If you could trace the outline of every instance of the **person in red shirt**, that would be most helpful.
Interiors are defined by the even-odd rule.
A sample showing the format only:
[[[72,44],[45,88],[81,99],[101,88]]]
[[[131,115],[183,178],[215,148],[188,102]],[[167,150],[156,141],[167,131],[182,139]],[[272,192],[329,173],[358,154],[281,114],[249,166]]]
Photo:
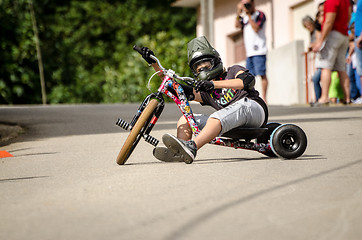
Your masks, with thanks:
[[[348,34],[348,26],[352,10],[350,3],[350,0],[327,0],[324,5],[324,18],[321,35],[317,40],[313,48],[313,52],[317,52],[316,67],[322,68],[321,77],[322,94],[318,102],[313,106],[323,106],[328,105],[329,101],[328,94],[329,88],[331,81],[331,75],[332,71],[337,71],[344,91],[345,101],[346,103],[350,103],[349,83],[349,78],[346,72],[346,58],[345,58],[349,43]]]

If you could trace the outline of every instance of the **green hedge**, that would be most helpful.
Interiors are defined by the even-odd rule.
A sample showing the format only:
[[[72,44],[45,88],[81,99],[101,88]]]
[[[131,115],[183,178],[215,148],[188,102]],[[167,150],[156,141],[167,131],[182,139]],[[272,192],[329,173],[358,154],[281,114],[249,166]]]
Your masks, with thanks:
[[[43,61],[48,103],[93,103],[136,102],[141,100],[148,92],[146,87],[148,79],[153,74],[153,69],[149,67],[139,54],[132,49],[134,44],[150,47],[161,61],[164,67],[173,69],[181,75],[192,75],[187,65],[186,50],[186,43],[195,37],[196,19],[196,9],[171,8],[171,0],[148,1],[144,0],[110,1],[71,1],[49,0],[32,0],[35,9]],[[0,104],[41,103],[41,93],[37,59],[28,0],[0,0],[0,23],[2,27],[0,37]],[[151,84],[155,87],[159,78],[155,77]]]

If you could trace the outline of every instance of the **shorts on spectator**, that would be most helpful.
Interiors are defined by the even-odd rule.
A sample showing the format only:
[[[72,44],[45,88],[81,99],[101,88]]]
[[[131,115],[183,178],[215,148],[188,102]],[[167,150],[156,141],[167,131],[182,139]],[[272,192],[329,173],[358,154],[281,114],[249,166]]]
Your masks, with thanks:
[[[247,58],[246,63],[246,67],[249,71],[249,72],[255,76],[265,76],[266,74],[266,55],[259,55],[257,56],[251,56]]]
[[[342,34],[337,31],[331,31],[324,45],[321,50],[317,53],[316,58],[316,64],[315,64],[317,68],[322,68],[329,69],[335,71],[346,71],[346,55],[349,43],[348,37]]]

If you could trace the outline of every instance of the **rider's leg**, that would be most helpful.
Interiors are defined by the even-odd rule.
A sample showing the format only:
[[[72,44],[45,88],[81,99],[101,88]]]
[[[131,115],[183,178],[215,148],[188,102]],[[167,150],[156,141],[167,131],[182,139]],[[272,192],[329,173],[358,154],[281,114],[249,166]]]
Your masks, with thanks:
[[[210,117],[207,122],[205,126],[201,132],[200,133],[200,134],[195,137],[194,141],[197,147],[197,149],[199,149],[203,146],[208,143],[212,140],[219,135],[222,129],[221,123],[219,119],[214,118]]]
[[[193,133],[191,128],[189,124],[184,116],[181,116],[177,124],[177,138],[187,141],[192,139]],[[209,117],[208,115],[200,114],[193,114],[196,122],[200,130],[202,130],[205,126],[207,122]]]
[[[184,161],[184,160],[181,156],[183,155],[178,152],[174,152],[173,150],[163,147],[156,147],[153,152],[153,155],[158,159],[162,161],[169,162],[173,162]],[[177,124],[177,138],[182,140],[187,141],[191,140],[192,136],[192,130],[185,117],[181,116]],[[202,128],[205,124],[207,117],[208,116],[203,116],[196,114],[194,114],[195,119],[197,119],[200,128],[201,127]]]
[[[166,162],[173,162],[184,161],[181,157],[181,155],[171,150],[166,147],[156,147],[153,151],[153,156],[159,160]],[[187,141],[191,139],[192,137],[192,130],[184,116],[181,116],[177,124],[177,138]]]
[[[189,141],[175,137],[170,134],[163,135],[162,139],[167,148],[172,150],[183,158],[186,163],[192,163],[196,155],[198,149],[203,146],[221,133],[226,132],[238,126],[253,127],[261,127],[266,117],[262,106],[255,101],[247,98],[244,98],[225,108],[213,113],[207,121],[199,135],[195,137],[194,141],[190,140]],[[186,132],[185,131],[181,131],[180,135]]]
[[[190,141],[192,138],[192,129],[183,115],[179,120],[177,126],[177,138],[169,134],[165,134],[163,137],[163,142],[168,148],[158,148],[154,149],[154,156],[158,159],[162,161],[178,161],[182,159],[187,163],[192,163],[196,155],[197,146],[201,147],[209,142],[219,134],[221,130],[221,124],[220,120],[213,118],[208,118],[208,116],[204,115],[195,114],[194,117],[199,126],[202,130],[199,135],[195,137],[195,141]],[[167,149],[169,148],[173,150]]]
[[[192,130],[190,126],[184,116],[181,116],[179,120],[178,119],[177,128],[177,138],[187,141],[191,139],[192,137]]]

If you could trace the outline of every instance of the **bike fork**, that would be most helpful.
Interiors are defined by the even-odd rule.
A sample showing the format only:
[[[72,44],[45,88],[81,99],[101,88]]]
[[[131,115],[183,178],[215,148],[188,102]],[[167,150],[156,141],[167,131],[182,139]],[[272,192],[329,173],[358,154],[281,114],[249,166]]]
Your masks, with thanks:
[[[134,116],[131,122],[132,123],[129,123],[126,121],[120,118],[117,120],[116,125],[126,130],[132,130],[133,127],[137,121],[141,114],[144,109],[148,103],[150,99],[150,96],[147,96],[141,104],[138,109],[137,112]]]
[[[144,139],[147,142],[156,147],[158,145],[159,141],[159,140],[154,137],[150,135],[150,133],[156,123],[164,108],[164,101],[162,98],[158,97],[154,94],[151,94],[144,100],[138,109],[137,112],[130,123],[120,118],[117,120],[116,125],[124,129],[125,130],[131,131],[141,114],[147,105],[151,97],[156,97],[161,100],[154,112],[151,119],[145,124],[144,128],[140,134]]]

